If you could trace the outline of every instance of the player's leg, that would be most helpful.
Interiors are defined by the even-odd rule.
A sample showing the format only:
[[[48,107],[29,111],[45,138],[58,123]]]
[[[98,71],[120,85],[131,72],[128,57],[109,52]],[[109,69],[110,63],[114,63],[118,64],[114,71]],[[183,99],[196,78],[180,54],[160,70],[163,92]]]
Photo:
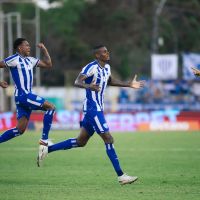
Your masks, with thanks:
[[[76,138],[71,138],[56,144],[54,144],[48,147],[48,152],[50,153],[54,151],[63,150],[67,150],[73,148],[80,147],[84,147],[87,143],[90,137],[87,132],[87,131],[83,126],[80,131],[80,133],[78,137]]]
[[[37,158],[37,163],[38,167],[40,167],[42,162],[44,159],[48,154],[49,153],[60,150],[66,150],[74,148],[81,147],[85,146],[90,137],[87,132],[85,128],[83,127],[82,126],[79,136],[76,138],[71,138],[66,140],[52,145],[47,147],[49,149],[46,151],[44,150],[43,152],[39,151],[39,154]]]
[[[113,142],[114,144],[114,140],[113,138],[109,132],[107,132],[99,134],[103,140],[105,144],[106,148],[106,151],[109,158],[114,168],[116,173],[117,173],[119,183],[123,185],[124,184],[129,184],[134,182],[139,178],[135,176],[129,176],[123,172],[120,166],[119,160],[115,150],[114,147]]]
[[[119,176],[123,175],[123,171],[122,171],[119,163],[118,158],[114,149],[113,142],[113,138],[109,132],[109,129],[104,116],[103,112],[92,112],[94,113],[90,113],[90,116],[91,120],[96,132],[100,135],[103,140],[105,144],[107,154],[112,163],[115,170],[118,176]]]
[[[123,175],[123,172],[120,166],[119,160],[114,148],[114,144],[113,146],[114,141],[113,138],[109,132],[104,132],[106,133],[101,133],[99,134],[103,140],[105,144],[106,150],[106,152],[115,170],[115,171],[119,177],[120,176]]]
[[[25,131],[28,123],[28,119],[25,117],[23,117],[19,119],[16,127],[8,130],[1,135],[0,138],[0,143],[5,142],[15,137],[22,135]]]
[[[32,110],[39,110],[46,111],[44,115],[43,122],[43,130],[41,138],[41,142],[42,142],[47,145],[47,142],[49,133],[53,119],[53,116],[55,112],[55,106],[47,101],[43,98],[35,94],[31,93],[27,94],[26,95],[23,99],[27,98],[25,99],[27,100],[23,102],[25,106],[29,107]]]
[[[90,138],[94,133],[94,130],[92,125],[88,122],[87,118],[84,118],[82,124],[82,125],[79,136],[76,138],[71,138],[61,142],[54,144],[50,146],[48,146],[48,151],[44,150],[42,152],[40,151],[37,159],[37,163],[38,167],[42,164],[41,163],[47,155],[49,153],[60,150],[66,150],[79,147],[84,147],[87,143]]]
[[[31,112],[32,111],[27,108],[22,106],[23,105],[17,104],[17,126],[13,128],[8,130],[2,134],[1,133],[0,139],[0,143],[6,142],[7,141],[15,137],[22,135],[25,131],[28,124],[29,119]]]
[[[92,125],[88,119],[87,116],[85,116],[81,124],[81,129],[78,137],[76,138],[72,138],[62,142],[49,146],[48,151],[49,153],[54,151],[61,150],[65,150],[78,147],[84,147],[87,143],[90,138],[94,133],[94,129]]]
[[[49,132],[51,128],[52,123],[54,114],[55,112],[55,106],[49,102],[48,101],[44,101],[43,97],[42,100],[43,101],[45,102],[42,102],[42,109],[40,110],[44,110],[46,111],[44,115],[43,122],[43,130],[41,138],[39,142],[39,150],[37,158],[37,165],[40,166],[40,162],[45,158],[48,153],[48,140]]]
[[[51,128],[52,123],[54,114],[55,112],[55,106],[49,102],[47,101],[45,101],[42,106],[42,109],[46,111],[44,115],[43,122],[43,130],[42,135],[41,142],[47,143],[49,132]]]
[[[118,177],[118,182],[119,180],[120,184],[124,184],[131,183],[137,180],[137,177],[127,176],[129,175],[124,174],[121,168],[118,157],[114,148],[114,144],[113,146],[114,140],[112,136],[109,131],[103,112],[97,112],[94,117],[94,121],[93,124],[97,133],[98,133],[103,140],[105,144],[106,150],[106,152],[111,162],[116,173]]]

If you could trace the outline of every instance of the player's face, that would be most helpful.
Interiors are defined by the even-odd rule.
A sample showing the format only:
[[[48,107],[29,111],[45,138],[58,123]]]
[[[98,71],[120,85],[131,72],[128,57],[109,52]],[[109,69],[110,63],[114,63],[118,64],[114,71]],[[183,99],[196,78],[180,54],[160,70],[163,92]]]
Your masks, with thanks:
[[[30,45],[27,41],[23,41],[21,45],[19,45],[19,51],[22,55],[27,56],[31,55],[30,54],[30,50],[31,51]]]
[[[101,47],[98,52],[97,57],[98,59],[104,62],[106,62],[110,60],[110,56],[109,52],[106,47]]]

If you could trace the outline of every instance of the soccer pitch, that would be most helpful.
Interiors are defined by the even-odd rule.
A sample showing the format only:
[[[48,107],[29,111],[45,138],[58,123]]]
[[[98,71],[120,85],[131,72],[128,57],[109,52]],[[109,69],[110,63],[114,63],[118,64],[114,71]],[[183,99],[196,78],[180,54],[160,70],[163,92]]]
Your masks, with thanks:
[[[113,133],[115,141],[115,148],[119,158],[123,170],[130,175],[135,175],[139,177],[139,180],[133,184],[121,186],[117,183],[117,178],[110,162],[106,154],[103,142],[97,134],[93,136],[86,147],[51,153],[44,162],[42,167],[38,168],[36,165],[36,158],[38,150],[38,141],[40,137],[39,133],[27,131],[24,135],[6,143],[0,144],[0,200],[56,200],[67,200],[71,199],[78,200],[178,200],[184,200],[189,199],[196,200],[200,198],[200,133],[196,132],[147,133]],[[52,131],[50,137],[55,142],[76,136],[77,132]]]

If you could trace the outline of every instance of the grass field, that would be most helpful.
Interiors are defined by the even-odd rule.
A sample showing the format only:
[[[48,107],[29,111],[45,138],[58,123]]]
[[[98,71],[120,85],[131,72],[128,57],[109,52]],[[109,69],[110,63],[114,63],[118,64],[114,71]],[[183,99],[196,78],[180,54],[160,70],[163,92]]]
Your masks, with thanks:
[[[66,200],[136,200],[200,200],[200,133],[195,132],[191,133],[186,132],[182,133],[175,132],[171,133],[114,133],[115,143],[115,148],[120,159],[121,165],[124,171],[131,175],[137,175],[140,179],[135,183],[130,185],[120,186],[117,181],[115,173],[107,157],[103,143],[100,138],[96,135],[91,139],[86,147],[72,150],[56,152],[49,154],[42,167],[38,168],[35,161],[38,147],[37,143],[40,135],[34,132],[27,132],[26,134],[6,143],[0,144],[0,200]],[[76,137],[76,132],[63,132],[54,132],[49,136],[56,142],[71,137]]]

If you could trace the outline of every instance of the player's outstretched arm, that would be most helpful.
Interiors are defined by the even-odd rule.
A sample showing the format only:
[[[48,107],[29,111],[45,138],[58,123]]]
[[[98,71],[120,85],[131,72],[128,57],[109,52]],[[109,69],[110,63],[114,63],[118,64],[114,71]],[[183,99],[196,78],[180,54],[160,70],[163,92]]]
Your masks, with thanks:
[[[84,82],[87,77],[85,75],[81,74],[79,74],[75,81],[74,86],[77,87],[82,88],[89,89],[93,91],[100,91],[100,89],[99,85],[97,85],[92,82],[91,84],[87,84]]]
[[[0,87],[5,88],[9,87],[8,86],[8,83],[5,81],[0,81]]]
[[[8,86],[8,83],[5,81],[0,81],[0,87],[5,88],[9,87]],[[5,68],[6,66],[5,62],[4,61],[0,61],[0,68]]]
[[[192,67],[191,66],[192,72],[193,72],[195,76],[200,76],[200,70],[196,68]]]
[[[125,82],[118,80],[115,79],[111,76],[109,79],[108,84],[111,86],[126,87],[134,88],[135,89],[139,89],[143,87],[144,87],[145,83],[145,81],[137,81],[136,78],[137,80],[137,75],[135,75],[134,79],[131,81]]]
[[[137,75],[135,75],[133,80],[130,82],[130,87],[129,85],[130,88],[139,89],[144,87],[145,83],[145,81],[144,80],[140,81],[135,80],[137,79]]]
[[[0,61],[0,68],[5,68],[6,66],[5,62],[4,61]]]
[[[40,48],[43,54],[43,59],[40,60],[38,64],[38,67],[45,68],[50,68],[52,67],[52,63],[51,58],[47,49],[43,43],[39,43],[37,46],[39,48]]]

